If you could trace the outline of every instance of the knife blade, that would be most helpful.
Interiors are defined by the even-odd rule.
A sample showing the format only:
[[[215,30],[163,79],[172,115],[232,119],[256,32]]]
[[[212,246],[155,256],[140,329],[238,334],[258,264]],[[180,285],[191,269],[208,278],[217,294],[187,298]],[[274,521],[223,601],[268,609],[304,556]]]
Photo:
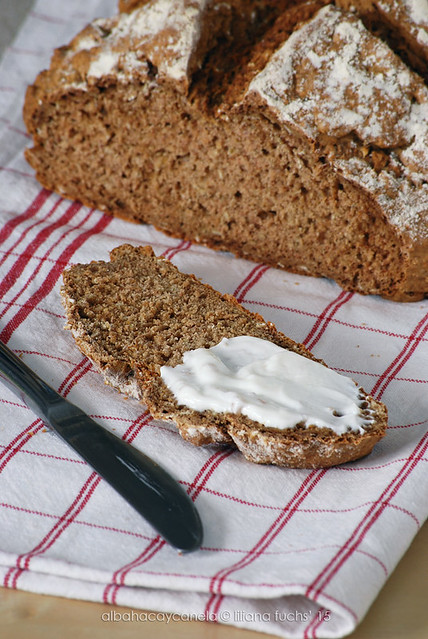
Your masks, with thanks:
[[[2,381],[25,402],[27,406],[74,450],[132,506],[165,540],[169,544],[182,552],[191,552],[201,547],[203,533],[202,524],[197,509],[189,496],[176,480],[164,469],[148,456],[104,428],[77,406],[65,399],[43,380],[23,362],[4,344],[0,341],[0,370]]]

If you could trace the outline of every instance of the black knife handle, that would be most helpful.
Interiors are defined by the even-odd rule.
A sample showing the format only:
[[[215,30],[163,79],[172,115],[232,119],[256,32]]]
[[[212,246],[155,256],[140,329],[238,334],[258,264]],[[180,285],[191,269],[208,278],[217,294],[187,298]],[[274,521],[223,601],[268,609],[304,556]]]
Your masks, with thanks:
[[[0,342],[0,370],[6,378],[7,384],[16,393],[21,396],[25,403],[86,461],[154,527],[168,543],[184,552],[190,552],[200,547],[202,540],[202,525],[196,508],[184,489],[160,466],[150,458],[95,422],[79,408],[61,396],[52,388],[42,380],[6,346]]]
[[[66,401],[56,391],[40,378],[19,358],[4,344],[0,341],[0,371],[2,380],[14,393],[18,395],[37,416],[45,420],[50,407],[59,401]]]

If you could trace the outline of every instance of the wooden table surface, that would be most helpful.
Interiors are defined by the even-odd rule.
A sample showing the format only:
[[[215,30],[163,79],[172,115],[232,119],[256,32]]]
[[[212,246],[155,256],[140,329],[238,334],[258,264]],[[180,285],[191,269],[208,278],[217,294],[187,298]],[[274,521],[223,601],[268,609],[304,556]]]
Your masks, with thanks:
[[[179,621],[168,623],[160,621],[126,621],[127,616],[118,621],[103,621],[102,617],[113,611],[132,614],[132,609],[47,596],[0,588],[0,639],[110,639],[119,635],[122,639],[184,639],[267,639],[270,635],[212,623]],[[428,523],[426,523],[414,540],[411,546],[387,582],[365,618],[349,639],[428,639]],[[135,609],[135,613],[143,612]]]

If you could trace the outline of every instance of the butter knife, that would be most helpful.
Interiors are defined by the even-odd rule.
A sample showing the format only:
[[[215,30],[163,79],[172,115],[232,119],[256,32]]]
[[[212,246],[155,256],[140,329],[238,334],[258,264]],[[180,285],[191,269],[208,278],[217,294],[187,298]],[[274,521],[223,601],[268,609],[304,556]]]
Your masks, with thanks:
[[[5,345],[0,342],[0,370],[2,381],[17,394],[36,415],[49,426],[72,448],[103,478],[172,546],[183,552],[190,552],[198,549],[202,542],[202,524],[198,513],[190,497],[172,476],[153,460],[97,423],[79,408],[64,398],[40,378]]]

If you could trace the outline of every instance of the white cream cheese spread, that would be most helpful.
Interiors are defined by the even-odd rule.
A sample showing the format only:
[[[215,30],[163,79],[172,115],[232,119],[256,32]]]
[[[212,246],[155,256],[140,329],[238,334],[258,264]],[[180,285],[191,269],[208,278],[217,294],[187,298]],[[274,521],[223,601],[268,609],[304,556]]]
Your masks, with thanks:
[[[339,435],[350,431],[362,433],[371,420],[368,412],[362,413],[360,389],[353,380],[336,372],[317,362],[265,340],[249,336],[225,338],[216,346],[188,351],[183,355],[183,363],[173,367],[161,366],[161,377],[180,405],[202,412],[209,410],[219,413],[230,413],[241,414],[268,427],[278,429],[288,429],[300,424],[329,428]]]

